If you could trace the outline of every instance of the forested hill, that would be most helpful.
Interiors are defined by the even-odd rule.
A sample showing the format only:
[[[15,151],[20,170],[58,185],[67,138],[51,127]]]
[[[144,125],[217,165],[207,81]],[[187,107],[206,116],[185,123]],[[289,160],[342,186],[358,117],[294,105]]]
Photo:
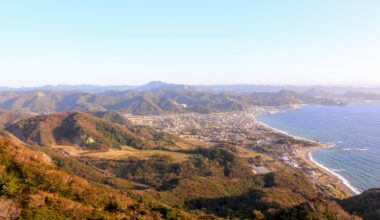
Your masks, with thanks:
[[[8,213],[13,218],[27,219],[37,215],[39,219],[77,219],[93,217],[138,219],[144,217],[150,219],[195,219],[199,218],[216,219],[231,217],[261,219],[360,219],[352,214],[357,214],[368,219],[376,219],[379,205],[375,202],[378,197],[377,190],[350,199],[339,201],[340,205],[322,192],[317,190],[306,176],[268,156],[227,144],[205,145],[197,145],[174,136],[156,131],[152,128],[136,126],[117,112],[70,112],[36,116],[26,119],[22,119],[7,127],[8,131],[30,145],[25,146],[15,137],[11,137],[4,131],[0,133],[0,211]],[[251,163],[267,167],[272,172],[258,175],[252,172]],[[68,145],[62,150],[50,147],[56,145]],[[369,203],[371,208],[365,208]]]
[[[83,148],[97,150],[114,148],[119,149],[124,146],[130,146],[139,149],[164,149],[178,148],[178,144],[185,144],[185,141],[172,135],[156,131],[150,127],[140,126],[136,126],[119,114],[115,112],[107,112],[103,113],[97,112],[93,114],[76,111],[68,113],[57,113],[46,115],[41,115],[22,120],[8,126],[6,130],[25,142],[32,145],[46,146],[69,145],[71,146],[76,145]]]
[[[166,206],[157,204],[157,206],[153,207],[140,201],[127,193],[102,184],[92,183],[75,175],[71,175],[56,166],[51,158],[46,154],[32,150],[22,145],[15,142],[10,136],[0,130],[0,219],[94,219],[167,219],[175,209],[170,208]],[[174,216],[183,219],[192,219],[196,217],[180,210],[176,210]]]
[[[264,92],[260,93],[252,93],[238,94],[223,92],[215,92],[198,89],[194,87],[183,86],[153,87],[153,84],[151,89],[158,88],[154,90],[138,90],[116,91],[110,91],[98,93],[91,93],[68,91],[45,90],[39,91],[7,91],[0,92],[0,109],[3,109],[15,112],[42,113],[65,112],[77,110],[86,111],[100,111],[113,110],[125,113],[139,115],[157,115],[167,113],[181,113],[188,112],[207,113],[221,111],[237,111],[244,110],[252,106],[280,106],[296,104],[337,104],[336,100],[325,98],[318,98],[300,94],[289,90],[284,90],[273,93]]]
[[[115,188],[110,179],[86,164],[82,164],[74,158],[61,157],[32,150],[18,142],[4,132],[0,132],[0,214],[6,219],[166,219],[223,219],[232,216],[239,216],[243,218],[266,219],[361,219],[347,213],[335,202],[317,198],[312,186],[304,177],[288,169],[263,176],[254,176],[250,174],[245,161],[238,157],[238,152],[227,146],[222,146],[190,152],[196,156],[190,160],[175,164],[162,158],[155,158],[151,160],[139,160],[134,159],[129,162],[128,169],[117,175],[123,178],[124,187],[119,186]],[[163,186],[157,189],[138,190],[128,189],[128,181],[129,177],[133,181],[145,181],[153,183],[153,178],[158,178]],[[117,165],[116,169],[124,169],[122,161],[109,162],[109,166]],[[66,169],[83,177],[67,173]],[[131,161],[139,162],[136,167]],[[130,177],[126,174],[136,172]],[[186,172],[190,167],[192,172]],[[99,182],[104,178],[104,183]],[[181,180],[174,181],[177,177]]]

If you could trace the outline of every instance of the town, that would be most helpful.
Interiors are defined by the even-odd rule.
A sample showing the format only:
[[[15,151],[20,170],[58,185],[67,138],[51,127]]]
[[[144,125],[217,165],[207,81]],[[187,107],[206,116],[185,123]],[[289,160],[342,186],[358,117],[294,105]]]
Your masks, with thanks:
[[[308,176],[320,190],[327,191],[334,195],[344,197],[347,192],[342,192],[338,189],[342,185],[338,179],[325,170],[323,170],[310,161],[309,152],[328,145],[295,137],[272,128],[258,121],[256,117],[261,114],[275,114],[285,109],[270,107],[254,107],[246,111],[227,112],[204,114],[194,113],[146,116],[127,115],[127,118],[136,124],[152,126],[162,131],[174,134],[184,138],[198,139],[210,143],[228,143],[241,148],[261,153],[281,162],[294,169],[302,170],[304,174]],[[252,163],[253,172],[257,174],[264,174],[271,171],[260,163]],[[256,162],[258,160],[251,160]]]

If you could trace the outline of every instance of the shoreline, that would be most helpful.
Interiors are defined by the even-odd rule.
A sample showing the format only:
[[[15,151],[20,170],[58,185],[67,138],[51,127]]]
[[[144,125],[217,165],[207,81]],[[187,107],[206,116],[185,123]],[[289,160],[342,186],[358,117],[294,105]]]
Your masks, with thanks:
[[[308,139],[294,135],[290,134],[285,131],[272,127],[265,123],[258,120],[257,117],[255,117],[256,123],[257,124],[268,129],[280,134],[285,135],[294,139],[297,140],[305,141],[316,144],[316,145],[327,148],[327,147],[333,145],[331,144],[324,143],[317,141]]]
[[[329,147],[321,147],[315,146],[317,147],[311,147],[297,150],[297,155],[304,161],[312,167],[317,169],[321,171],[323,173],[337,180],[337,186],[347,194],[347,196],[352,196],[360,194],[360,193],[356,188],[352,186],[348,180],[339,174],[322,164],[314,160],[312,153],[322,149],[331,148]]]
[[[323,173],[337,180],[338,182],[338,187],[348,195],[346,196],[352,196],[360,194],[360,191],[353,186],[351,184],[346,178],[339,174],[322,164],[314,160],[312,153],[318,150],[334,147],[333,144],[322,143],[318,141],[311,140],[294,135],[288,133],[279,129],[272,127],[265,123],[260,121],[255,116],[256,123],[261,126],[280,134],[288,136],[296,140],[306,141],[315,144],[315,146],[301,149],[300,148],[296,149],[296,155],[300,158],[310,166],[319,170]]]
[[[315,150],[309,151],[307,155],[308,156],[308,160],[323,170],[338,178],[343,185],[343,186],[348,188],[351,193],[351,195],[357,195],[361,193],[360,191],[353,186],[351,185],[350,181],[346,179],[346,178],[332,170],[333,169],[329,168],[322,164],[314,160],[312,153],[321,149],[317,149]]]

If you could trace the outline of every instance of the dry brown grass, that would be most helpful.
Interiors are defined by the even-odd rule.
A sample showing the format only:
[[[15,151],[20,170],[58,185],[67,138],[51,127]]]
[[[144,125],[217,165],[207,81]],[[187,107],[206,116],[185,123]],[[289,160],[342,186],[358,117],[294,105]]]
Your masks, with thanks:
[[[128,146],[124,146],[121,150],[117,149],[113,149],[106,151],[92,151],[84,150],[80,148],[73,146],[55,146],[54,149],[64,152],[68,156],[80,157],[81,156],[92,157],[98,159],[110,159],[114,160],[121,159],[125,159],[129,157],[144,159],[148,159],[153,156],[160,155],[167,156],[173,159],[174,162],[180,162],[188,159],[190,155],[189,154],[174,152],[158,150],[138,150],[134,148]]]
[[[257,156],[261,156],[263,159],[268,160],[272,160],[274,159],[269,156],[265,154],[260,153],[255,151],[253,151],[246,149],[242,148],[238,148],[238,156],[242,158],[252,158]]]

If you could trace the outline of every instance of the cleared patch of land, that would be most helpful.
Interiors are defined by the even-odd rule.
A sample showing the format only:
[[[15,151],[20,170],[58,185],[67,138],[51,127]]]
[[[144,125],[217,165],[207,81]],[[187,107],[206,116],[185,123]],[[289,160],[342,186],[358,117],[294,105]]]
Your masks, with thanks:
[[[114,160],[130,158],[148,159],[154,156],[167,156],[171,158],[175,162],[180,162],[188,159],[190,155],[188,154],[176,152],[157,150],[138,150],[134,148],[127,146],[122,147],[122,149],[112,149],[105,151],[92,151],[84,150],[74,146],[55,146],[54,149],[61,151],[67,156],[82,157],[84,156],[99,159],[110,159]]]
[[[239,148],[238,149],[238,156],[242,158],[253,158],[257,156],[259,156],[266,160],[273,160],[273,158],[268,155],[262,153],[258,153],[260,152],[249,150],[241,147]]]

